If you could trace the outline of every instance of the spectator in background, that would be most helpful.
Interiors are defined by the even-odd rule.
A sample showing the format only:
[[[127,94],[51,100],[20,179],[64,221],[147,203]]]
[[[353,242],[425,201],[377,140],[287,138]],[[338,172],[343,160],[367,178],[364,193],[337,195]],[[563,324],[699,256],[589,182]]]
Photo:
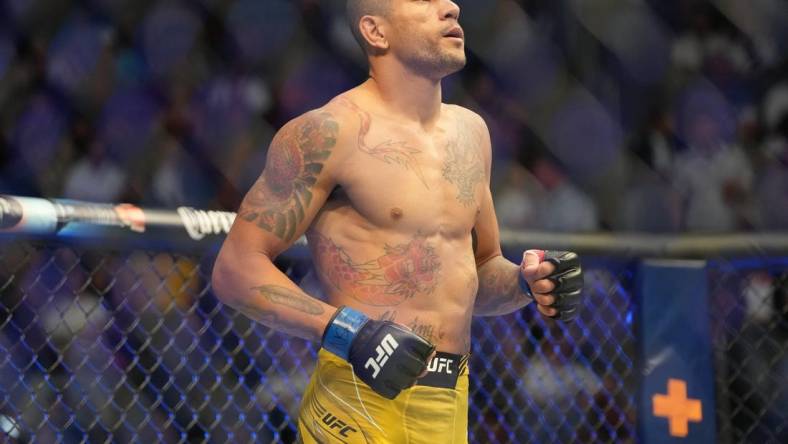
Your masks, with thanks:
[[[649,118],[648,126],[635,139],[631,149],[636,157],[632,160],[630,180],[621,197],[619,212],[614,228],[619,230],[657,233],[678,231],[681,223],[681,204],[678,194],[670,183],[676,158],[682,149],[679,139],[675,135],[674,116],[667,107],[659,106],[653,110]]]
[[[681,144],[675,133],[675,116],[666,106],[656,106],[649,115],[646,129],[636,136],[635,141],[631,149],[636,156],[647,166],[655,172],[664,177],[670,177],[675,158],[681,150]]]
[[[517,230],[532,228],[536,217],[536,207],[532,196],[538,195],[538,185],[530,172],[518,161],[509,163],[505,174],[495,194],[495,204],[499,223],[502,228]]]
[[[118,201],[124,191],[126,176],[122,168],[113,161],[107,154],[104,142],[93,138],[89,143],[87,152],[71,167],[67,174],[63,194],[67,198],[96,202],[104,202],[109,203]]]
[[[762,159],[756,187],[756,193],[759,197],[759,225],[761,229],[773,231],[788,230],[788,174],[788,83],[784,82],[774,86],[767,91],[763,103],[763,108],[766,136],[759,153]]]
[[[619,230],[652,233],[669,233],[678,231],[681,223],[681,205],[680,198],[675,189],[660,176],[641,165],[635,165],[632,183],[623,192],[618,220],[614,228]]]
[[[672,180],[682,199],[684,211],[684,228],[689,230],[727,232],[752,227],[752,221],[747,219],[748,211],[751,204],[754,173],[750,160],[741,148],[733,143],[735,128],[733,113],[728,103],[714,87],[704,83],[696,83],[688,87],[679,108],[679,131],[688,145],[687,149],[676,157],[672,170]]]
[[[672,60],[675,67],[690,73],[704,70],[715,78],[730,74],[743,74],[749,72],[752,62],[743,42],[732,32],[736,28],[730,26],[714,5],[699,2],[691,14],[691,21],[689,29],[674,41],[672,51]]]
[[[775,276],[767,271],[760,270],[746,274],[741,290],[741,297],[745,312],[742,326],[729,347],[730,376],[729,383],[736,405],[740,407],[733,411],[731,417],[736,431],[746,431],[746,442],[786,442],[788,431],[784,426],[786,408],[788,404],[788,393],[782,387],[781,383],[785,378],[785,371],[788,367],[788,356],[785,352],[786,336],[786,291],[788,287],[788,275]],[[741,435],[737,440],[744,440]]]
[[[187,202],[187,194],[182,174],[187,161],[182,152],[182,148],[175,137],[165,136],[161,142],[161,161],[153,174],[150,193],[152,196],[153,204],[164,207],[173,208],[183,205]]]
[[[50,94],[40,93],[31,96],[16,121],[16,125],[9,134],[9,161],[0,173],[7,181],[8,191],[13,194],[40,196],[55,196],[59,193],[64,173],[71,159],[71,149],[68,140],[67,116],[62,103]]]
[[[539,229],[550,231],[568,232],[579,231],[594,231],[599,229],[599,220],[596,206],[593,200],[571,181],[560,161],[547,153],[543,153],[534,160],[530,167],[531,172],[541,190],[536,196],[535,226]]]
[[[756,192],[759,197],[759,216],[760,228],[772,231],[788,230],[788,114],[786,114],[782,127],[781,134],[770,139],[764,149],[766,161],[762,168],[757,181]]]
[[[538,154],[536,159],[530,161],[528,170],[516,161],[512,163],[496,196],[496,206],[500,213],[499,217],[501,226],[506,228],[569,232],[599,230],[599,220],[596,206],[593,200],[579,188],[572,183],[560,162],[548,154]]]
[[[562,163],[553,156],[533,132],[526,130],[521,135],[521,147],[513,161],[509,162],[507,171],[495,194],[496,209],[500,226],[511,229],[525,229],[567,232],[578,231],[594,231],[599,229],[599,218],[595,202],[572,182]]]

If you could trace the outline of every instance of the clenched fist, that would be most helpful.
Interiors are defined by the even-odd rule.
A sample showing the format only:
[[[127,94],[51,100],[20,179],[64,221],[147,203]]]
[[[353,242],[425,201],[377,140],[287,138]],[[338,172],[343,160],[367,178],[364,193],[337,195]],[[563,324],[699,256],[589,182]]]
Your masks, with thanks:
[[[574,252],[538,250],[528,250],[524,253],[520,271],[520,284],[523,291],[532,294],[540,312],[549,317],[566,321],[574,319],[577,315],[577,308],[581,300],[581,293],[583,286],[583,273],[578,255]]]

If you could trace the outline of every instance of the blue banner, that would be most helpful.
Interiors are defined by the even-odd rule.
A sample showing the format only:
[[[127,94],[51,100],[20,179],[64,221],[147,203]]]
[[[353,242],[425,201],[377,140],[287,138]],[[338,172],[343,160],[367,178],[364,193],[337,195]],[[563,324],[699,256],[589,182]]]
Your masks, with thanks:
[[[715,443],[714,382],[712,345],[709,319],[706,266],[704,261],[660,260],[648,260],[641,265],[638,277],[638,303],[642,374],[639,397],[639,434],[643,443]]]

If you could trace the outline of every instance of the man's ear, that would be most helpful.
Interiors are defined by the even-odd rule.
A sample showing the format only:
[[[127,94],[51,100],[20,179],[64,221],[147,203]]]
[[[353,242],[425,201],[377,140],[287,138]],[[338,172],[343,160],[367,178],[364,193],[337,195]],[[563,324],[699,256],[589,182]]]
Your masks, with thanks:
[[[382,17],[366,15],[359,20],[359,29],[361,34],[369,46],[375,50],[382,51],[389,49],[389,43],[386,36],[385,27]]]

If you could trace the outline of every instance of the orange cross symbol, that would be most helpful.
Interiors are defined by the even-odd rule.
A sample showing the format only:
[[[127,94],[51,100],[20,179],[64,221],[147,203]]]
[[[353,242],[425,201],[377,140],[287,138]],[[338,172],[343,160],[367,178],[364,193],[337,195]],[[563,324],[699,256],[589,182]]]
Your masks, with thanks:
[[[678,379],[668,379],[668,395],[656,394],[652,396],[653,406],[653,413],[655,416],[668,418],[669,424],[669,431],[671,436],[684,437],[688,436],[688,421],[695,422],[700,422],[702,419],[702,404],[700,400],[687,398],[687,387],[685,381]]]

